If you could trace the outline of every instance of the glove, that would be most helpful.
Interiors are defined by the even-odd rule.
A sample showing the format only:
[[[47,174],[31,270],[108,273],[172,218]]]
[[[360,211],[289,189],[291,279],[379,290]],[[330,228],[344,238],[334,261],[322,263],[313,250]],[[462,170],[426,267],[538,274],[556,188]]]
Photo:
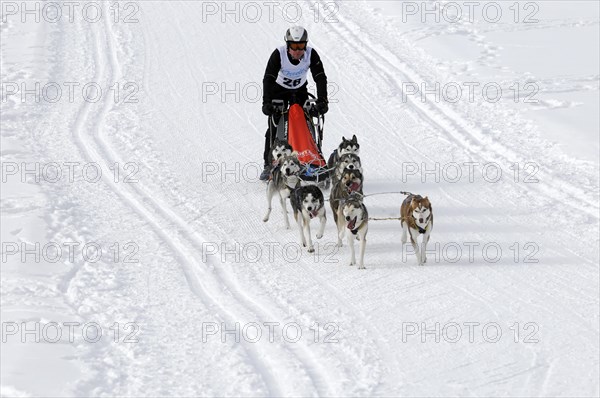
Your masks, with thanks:
[[[263,114],[267,116],[271,116],[275,111],[275,109],[273,105],[269,104],[263,104],[262,109]]]
[[[325,98],[319,98],[316,103],[315,106],[319,114],[324,114],[328,112],[328,100]]]

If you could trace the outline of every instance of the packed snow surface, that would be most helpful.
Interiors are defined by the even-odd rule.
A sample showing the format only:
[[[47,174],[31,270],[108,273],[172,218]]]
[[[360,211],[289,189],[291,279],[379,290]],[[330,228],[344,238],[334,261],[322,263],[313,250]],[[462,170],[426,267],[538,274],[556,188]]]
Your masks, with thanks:
[[[1,40],[2,248],[1,279],[1,391],[4,396],[599,396],[599,3],[594,1],[445,2],[315,1],[287,2],[146,1],[48,2],[2,2]],[[364,202],[374,220],[369,221],[364,271],[350,265],[349,246],[336,247],[337,234],[328,202],[325,236],[316,240],[317,221],[312,226],[315,254],[301,246],[297,224],[286,230],[278,198],[268,223],[261,221],[267,208],[264,183],[259,180],[267,119],[261,112],[263,74],[268,58],[292,23],[304,25],[328,75],[330,109],[325,119],[323,151],[327,158],[345,136],[357,135],[364,174]],[[433,205],[434,223],[425,266],[418,266],[411,244],[401,245],[400,212],[403,190],[427,196]]]

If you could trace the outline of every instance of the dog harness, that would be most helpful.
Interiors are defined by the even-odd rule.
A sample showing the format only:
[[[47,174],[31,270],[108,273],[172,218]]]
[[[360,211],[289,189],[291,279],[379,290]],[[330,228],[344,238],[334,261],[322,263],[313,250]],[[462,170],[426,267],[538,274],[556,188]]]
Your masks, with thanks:
[[[294,190],[300,185],[300,178],[296,175],[291,175],[287,176],[284,176],[286,185],[289,189]],[[295,178],[295,182],[294,184],[294,180]]]
[[[307,80],[307,74],[310,67],[312,48],[307,46],[304,54],[297,66],[291,63],[287,55],[287,46],[282,46],[277,49],[280,51],[281,67],[277,77],[276,82],[281,86],[288,89],[295,89],[305,84]]]
[[[427,228],[428,228],[430,224],[429,217],[426,225],[424,229],[420,227],[420,226],[415,223],[415,225],[417,228],[420,234],[423,234],[427,232]]]
[[[426,225],[425,228],[420,227],[415,221],[415,226],[419,233],[422,234],[426,233],[428,228],[430,224],[429,217]],[[408,221],[406,217],[401,217],[401,221],[403,221],[407,223],[408,225]]]

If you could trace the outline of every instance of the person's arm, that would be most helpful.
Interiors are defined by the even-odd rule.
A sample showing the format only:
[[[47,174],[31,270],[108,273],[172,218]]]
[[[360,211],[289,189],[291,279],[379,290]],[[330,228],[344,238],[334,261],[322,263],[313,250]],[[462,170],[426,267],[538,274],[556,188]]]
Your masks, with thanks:
[[[317,90],[317,98],[323,101],[327,102],[327,77],[325,73],[323,65],[319,56],[315,49],[312,49],[311,54],[311,60],[310,67],[311,73],[315,82]]]
[[[267,104],[271,104],[271,100],[274,99],[273,94],[276,83],[277,77],[281,68],[281,63],[279,51],[277,48],[271,55],[268,62],[263,79],[263,105]]]

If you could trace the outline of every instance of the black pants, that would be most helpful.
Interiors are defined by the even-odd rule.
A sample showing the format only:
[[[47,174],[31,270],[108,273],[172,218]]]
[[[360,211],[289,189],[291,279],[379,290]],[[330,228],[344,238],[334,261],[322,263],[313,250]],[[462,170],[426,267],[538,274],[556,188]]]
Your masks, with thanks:
[[[275,141],[277,132],[277,126],[271,126],[271,119],[269,116],[268,121],[268,125],[265,136],[265,144],[263,158],[264,156],[264,166],[270,166],[270,151],[274,141]],[[274,122],[277,124],[281,116],[274,117]]]

